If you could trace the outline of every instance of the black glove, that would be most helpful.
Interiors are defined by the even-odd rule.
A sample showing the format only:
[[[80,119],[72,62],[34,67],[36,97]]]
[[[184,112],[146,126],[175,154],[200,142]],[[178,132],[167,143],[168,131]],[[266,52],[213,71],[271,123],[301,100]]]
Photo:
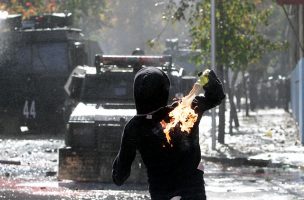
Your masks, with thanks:
[[[216,106],[220,104],[223,99],[225,98],[225,94],[223,88],[223,86],[221,82],[217,77],[213,70],[212,69],[209,73],[208,78],[208,83],[202,88],[205,90],[205,94],[204,96]]]
[[[146,119],[148,119],[155,120],[153,121],[159,122],[163,120],[168,121],[169,119],[169,113],[177,106],[178,106],[179,103],[180,102],[176,101],[174,102],[170,105],[168,105],[164,107],[162,107],[146,115]]]
[[[225,95],[221,81],[219,80],[213,70],[212,69],[209,73],[208,78],[208,83],[202,88],[206,91],[204,96],[196,96],[192,103],[191,107],[197,112],[204,112],[220,104],[221,102],[225,97]]]

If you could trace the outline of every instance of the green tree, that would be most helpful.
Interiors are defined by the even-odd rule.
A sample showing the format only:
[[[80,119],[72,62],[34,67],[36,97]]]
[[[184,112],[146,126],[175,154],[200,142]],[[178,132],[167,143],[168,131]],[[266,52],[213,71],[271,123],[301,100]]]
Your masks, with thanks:
[[[222,80],[225,84],[226,91],[229,99],[231,111],[231,116],[237,126],[238,122],[235,107],[233,100],[233,88],[229,85],[234,85],[233,81],[236,79],[238,72],[246,70],[250,64],[258,62],[264,54],[282,47],[282,43],[272,41],[259,31],[263,26],[267,26],[268,19],[273,10],[272,5],[261,0],[235,0],[231,1],[217,0],[216,3],[216,44],[217,72]],[[170,6],[173,11],[172,15],[178,20],[187,20],[190,26],[190,32],[192,39],[193,48],[197,49],[201,49],[202,57],[207,58],[204,60],[197,60],[197,62],[205,62],[202,64],[210,64],[210,51],[211,47],[210,34],[210,12],[211,8],[210,1],[200,0],[202,1],[182,0],[177,4],[172,2]],[[218,140],[221,144],[225,142],[225,103],[220,105],[219,120],[219,127]],[[235,74],[233,78],[232,84],[229,84],[227,77],[228,69],[232,70]]]

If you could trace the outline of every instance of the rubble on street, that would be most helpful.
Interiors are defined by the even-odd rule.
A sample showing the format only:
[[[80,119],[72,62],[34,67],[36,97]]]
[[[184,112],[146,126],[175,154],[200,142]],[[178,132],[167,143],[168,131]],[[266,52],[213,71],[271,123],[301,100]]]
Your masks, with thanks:
[[[290,113],[285,112],[283,109],[264,109],[250,112],[250,116],[246,118],[245,113],[239,113],[240,127],[237,129],[233,129],[233,133],[225,135],[225,144],[216,143],[216,149],[212,150],[210,129],[201,128],[201,142],[202,157],[206,164],[205,176],[207,196],[211,199],[258,199],[263,200],[265,199],[304,200],[304,156],[304,148],[299,140],[299,133],[295,122]],[[214,167],[215,163],[222,167],[221,169]],[[207,123],[200,126],[207,126],[211,122],[206,122]],[[228,115],[225,119],[229,119]],[[209,121],[207,117],[205,121]]]
[[[299,134],[297,126],[290,113],[285,112],[283,109],[270,109],[268,110],[258,110],[255,112],[251,112],[249,117],[246,117],[244,113],[239,114],[239,118],[241,126],[238,128],[233,130],[233,133],[227,133],[225,136],[225,144],[217,144],[216,150],[211,150],[210,131],[205,131],[203,127],[201,127],[201,135],[202,157],[206,160],[222,162],[229,162],[235,165],[252,165],[265,167],[270,166],[286,166],[304,169],[304,157],[302,156],[304,152],[304,148],[301,144],[299,138]],[[230,132],[227,129],[226,132]]]

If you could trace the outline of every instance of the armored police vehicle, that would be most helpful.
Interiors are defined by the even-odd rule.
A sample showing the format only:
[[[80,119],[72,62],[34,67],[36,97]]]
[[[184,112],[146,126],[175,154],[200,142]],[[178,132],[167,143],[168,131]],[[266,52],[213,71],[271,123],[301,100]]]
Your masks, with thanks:
[[[70,73],[77,65],[90,64],[90,57],[101,50],[96,42],[86,40],[80,29],[71,28],[71,14],[54,13],[38,16],[34,16],[24,21],[21,15],[9,15],[5,18],[0,19],[0,92],[0,133],[14,133],[22,131],[40,131],[44,132],[49,130],[58,131],[65,123],[64,119],[65,109],[64,103],[66,98],[63,87]]]
[[[81,66],[77,67],[72,73],[65,87],[67,92],[76,103],[67,125],[66,140],[66,147],[59,149],[59,179],[68,179],[80,181],[91,181],[112,182],[111,175],[112,163],[118,152],[121,139],[120,138],[125,125],[136,113],[133,97],[133,81],[136,71],[143,66],[154,66],[163,69],[168,75],[171,82],[170,97],[171,101],[175,97],[181,97],[182,93],[188,93],[193,84],[196,80],[196,77],[187,77],[183,76],[183,69],[174,69],[172,66],[172,57],[168,55],[160,56],[136,55],[96,55],[95,62],[95,67]],[[138,156],[133,164],[130,178],[128,179],[129,183],[141,183],[146,181],[145,171],[142,163]]]

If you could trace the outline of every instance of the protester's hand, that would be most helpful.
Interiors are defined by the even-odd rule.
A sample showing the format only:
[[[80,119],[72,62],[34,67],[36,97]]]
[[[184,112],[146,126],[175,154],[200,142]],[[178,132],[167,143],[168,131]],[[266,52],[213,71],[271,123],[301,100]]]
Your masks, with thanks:
[[[202,113],[220,104],[221,102],[225,97],[225,95],[221,81],[219,80],[213,70],[210,70],[208,74],[208,82],[202,88],[206,91],[205,92],[204,96],[196,96],[192,102],[191,106],[195,111],[197,113]]]
[[[163,120],[167,121],[169,118],[169,114],[179,103],[180,102],[176,101],[174,102],[170,105],[163,107],[160,108],[155,111],[152,112],[146,115],[147,120],[148,119],[151,119],[155,121],[159,122]]]
[[[221,81],[218,78],[213,70],[210,70],[207,76],[208,76],[208,82],[202,87],[206,90],[208,88],[217,87],[215,86],[222,85]]]
[[[207,84],[203,86],[203,88],[205,91],[205,96],[208,101],[212,101],[212,105],[213,103],[215,106],[220,104],[223,99],[225,98],[225,94],[223,88],[223,86],[221,82],[216,75],[213,70],[210,70],[209,74],[208,75],[208,82]]]
[[[197,74],[199,78],[198,79],[197,83],[202,86],[205,86],[208,82],[208,77],[211,70],[209,69],[204,70],[202,73],[202,71]]]

